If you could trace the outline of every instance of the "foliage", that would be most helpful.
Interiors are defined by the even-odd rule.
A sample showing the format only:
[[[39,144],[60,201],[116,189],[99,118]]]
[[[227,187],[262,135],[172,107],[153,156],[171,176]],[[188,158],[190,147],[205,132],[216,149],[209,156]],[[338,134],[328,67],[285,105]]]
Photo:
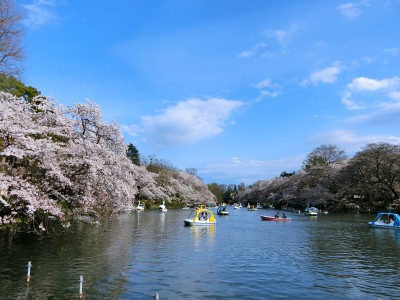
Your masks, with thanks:
[[[127,151],[127,157],[136,165],[140,165],[140,157],[138,149],[131,143],[129,143]]]
[[[0,73],[0,91],[3,91],[9,93],[18,97],[18,98],[22,97],[25,101],[33,103],[32,102],[34,97],[38,96],[41,94],[40,93],[37,89],[33,88],[35,87],[27,86],[20,81],[13,77]]]

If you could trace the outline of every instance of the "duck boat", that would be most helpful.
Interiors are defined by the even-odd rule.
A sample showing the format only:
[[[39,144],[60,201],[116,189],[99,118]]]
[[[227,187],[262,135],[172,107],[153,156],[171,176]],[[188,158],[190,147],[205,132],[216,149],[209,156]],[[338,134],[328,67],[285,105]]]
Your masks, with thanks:
[[[368,221],[369,226],[377,228],[389,228],[400,229],[400,218],[399,214],[395,213],[387,212],[379,212],[373,221],[369,222]]]
[[[261,215],[261,220],[266,221],[271,221],[286,222],[290,222],[291,220],[291,218],[277,217],[269,216],[265,216]]]
[[[214,215],[213,212],[204,205],[201,205],[200,207],[193,210],[192,211],[188,217],[188,218],[184,220],[184,224],[187,226],[198,226],[214,225],[216,224],[216,220]]]
[[[256,206],[254,205],[250,205],[250,203],[248,203],[247,208],[248,211],[257,211],[258,210]]]

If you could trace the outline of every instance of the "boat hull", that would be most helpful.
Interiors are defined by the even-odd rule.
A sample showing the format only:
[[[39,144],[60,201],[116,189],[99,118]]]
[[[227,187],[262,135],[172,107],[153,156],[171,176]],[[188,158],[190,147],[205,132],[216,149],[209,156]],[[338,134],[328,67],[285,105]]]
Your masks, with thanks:
[[[193,219],[185,219],[184,222],[185,225],[188,226],[206,226],[215,225],[216,223],[217,222],[212,222],[200,220],[193,221]]]
[[[261,216],[261,220],[265,221],[269,221],[286,222],[290,222],[291,220],[291,218],[284,218],[278,217],[278,218],[270,216]]]
[[[369,222],[369,226],[371,227],[378,228],[383,228],[396,229],[400,229],[400,226],[396,226],[392,224],[382,224]]]

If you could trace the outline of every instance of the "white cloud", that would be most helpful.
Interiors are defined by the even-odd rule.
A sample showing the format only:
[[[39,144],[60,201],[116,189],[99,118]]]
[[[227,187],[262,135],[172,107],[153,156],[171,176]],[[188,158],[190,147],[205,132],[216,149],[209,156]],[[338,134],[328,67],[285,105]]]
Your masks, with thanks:
[[[264,37],[268,42],[262,42],[257,44],[250,49],[242,51],[238,55],[239,58],[247,58],[252,57],[257,55],[264,57],[271,57],[277,54],[288,53],[289,47],[293,41],[296,35],[300,30],[302,26],[298,24],[292,24],[289,28],[285,29],[278,29],[274,30],[268,29],[264,31]]]
[[[134,137],[138,137],[141,130],[139,126],[135,125],[121,125],[121,130],[124,132],[128,133],[130,136]]]
[[[302,26],[298,24],[292,24],[289,28],[285,29],[281,29],[273,30],[269,29],[265,30],[265,35],[268,39],[276,42],[281,48],[282,52],[285,52],[288,48],[289,45],[292,44],[295,38],[298,33],[302,28]]]
[[[398,101],[400,101],[400,91],[391,91],[388,96],[392,99]]]
[[[309,78],[302,81],[300,84],[301,85],[305,86],[311,83],[315,85],[319,83],[319,82],[326,83],[332,83],[336,82],[338,75],[340,74],[344,67],[339,63],[341,62],[335,62],[329,67],[327,67],[316,71],[310,74]]]
[[[23,6],[27,12],[27,16],[24,21],[25,25],[38,28],[46,24],[49,24],[57,22],[59,18],[53,10],[60,2],[56,0],[36,0],[29,4],[23,5]]]
[[[271,87],[273,86],[271,80],[272,79],[266,79],[254,85],[257,89],[268,88],[266,87]]]
[[[383,103],[378,107],[372,113],[359,115],[345,120],[352,123],[364,123],[385,124],[392,123],[396,124],[400,124],[400,102],[393,103]]]
[[[396,77],[382,79],[380,80],[363,77],[354,78],[347,86],[342,98],[342,102],[347,108],[351,110],[363,108],[367,108],[367,104],[365,103],[361,105],[359,99],[357,102],[353,99],[355,93],[358,93],[357,96],[361,93],[365,94],[366,93],[378,92],[378,91],[387,93],[384,95],[380,95],[380,98],[388,100],[399,100],[400,94],[398,90],[400,86],[400,77]],[[379,101],[382,103],[385,101],[381,100]]]
[[[185,144],[192,144],[213,136],[220,134],[223,130],[232,114],[243,106],[243,102],[228,100],[220,98],[213,98],[208,100],[192,99],[178,102],[177,104],[166,109],[159,114],[154,116],[145,116],[141,117],[141,122],[140,131],[145,135],[148,142],[159,146],[173,146]],[[133,127],[136,133],[139,132],[138,127]]]
[[[357,101],[352,100],[352,96],[351,92],[347,91],[345,91],[342,96],[341,101],[349,110],[354,110],[363,109],[364,107],[364,105],[360,103],[355,102]]]
[[[279,176],[283,171],[287,171],[291,172],[300,170],[304,157],[305,156],[300,155],[296,157],[290,157],[274,160],[261,160],[245,158],[235,157],[221,161],[215,162],[210,162],[200,167],[201,172],[198,173],[202,176],[212,177],[218,179],[222,182],[231,180],[231,182],[242,182],[246,184],[252,184],[259,180],[275,178]]]
[[[362,13],[361,6],[364,4],[352,3],[346,3],[337,7],[337,10],[346,18],[350,20],[354,20],[358,18],[361,14]]]
[[[252,86],[260,90],[260,93],[257,99],[256,100],[258,101],[262,99],[262,98],[266,96],[273,97],[277,97],[280,93],[281,87],[279,84],[275,83],[272,82],[271,79],[268,78],[256,84],[253,84]]]
[[[383,52],[392,56],[398,56],[396,55],[400,54],[400,48],[390,48],[382,50],[385,51]]]
[[[243,51],[237,56],[240,58],[248,58],[253,56],[257,54],[259,50],[265,47],[267,45],[264,43],[260,43],[254,46],[249,50]]]
[[[348,85],[348,90],[355,91],[375,91],[383,89],[393,88],[397,88],[399,86],[400,82],[400,77],[395,77],[387,79],[377,80],[364,77],[360,77],[353,79],[353,81],[349,84]]]
[[[348,152],[358,151],[367,144],[372,143],[381,142],[385,142],[395,144],[400,144],[400,136],[386,135],[356,135],[356,133],[350,130],[335,130],[327,132],[316,134],[312,137],[312,142],[319,144],[334,144]]]

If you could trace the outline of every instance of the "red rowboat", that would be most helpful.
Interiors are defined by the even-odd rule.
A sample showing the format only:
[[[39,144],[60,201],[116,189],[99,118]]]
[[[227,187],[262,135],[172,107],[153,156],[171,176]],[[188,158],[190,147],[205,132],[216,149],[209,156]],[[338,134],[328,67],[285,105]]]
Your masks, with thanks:
[[[291,220],[291,218],[274,217],[270,216],[261,216],[261,220],[268,221],[273,221],[286,222],[290,222]]]

